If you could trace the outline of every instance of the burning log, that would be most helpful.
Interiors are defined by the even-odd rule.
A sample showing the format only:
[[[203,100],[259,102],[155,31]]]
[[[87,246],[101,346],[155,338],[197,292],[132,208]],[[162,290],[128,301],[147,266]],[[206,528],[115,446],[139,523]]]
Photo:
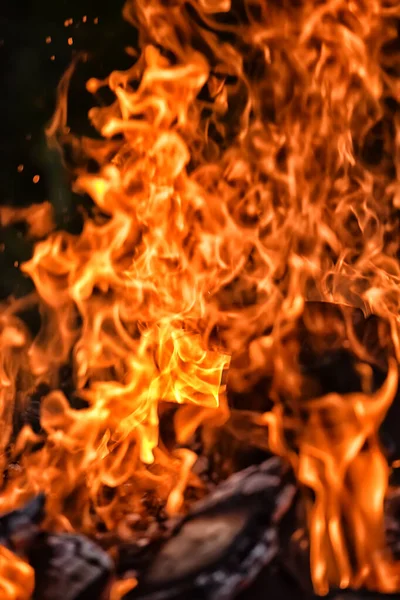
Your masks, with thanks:
[[[169,522],[167,539],[141,551],[137,547],[137,556],[129,561],[129,547],[120,546],[120,558],[116,566],[120,576],[134,569],[139,576],[139,586],[123,597],[127,600],[185,600],[189,597],[200,600],[262,600],[268,588],[268,600],[281,600],[284,596],[301,600],[316,600],[309,578],[303,574],[309,573],[308,545],[302,547],[303,573],[292,566],[288,539],[295,530],[296,514],[300,505],[294,501],[295,489],[288,472],[278,458],[272,458],[258,466],[254,466],[237,473],[216,487],[209,496],[195,504],[184,518]],[[110,557],[93,542],[81,535],[49,534],[41,531],[39,527],[44,515],[45,497],[39,495],[23,507],[0,517],[0,542],[19,555],[25,555],[35,572],[35,588],[31,600],[77,600],[108,599],[112,565]],[[396,555],[399,537],[398,494],[393,494],[387,501],[388,540]],[[398,596],[347,591],[329,594],[329,600],[384,600]]]
[[[57,600],[63,598],[63,600],[106,600],[112,571],[112,562],[109,556],[90,540],[80,535],[70,535],[40,534],[30,548],[29,556],[30,564],[35,568],[35,588],[32,600]]]
[[[298,536],[294,536],[296,542],[291,542],[302,505],[295,498],[295,489],[279,460],[274,458],[235,474],[215,488],[208,497],[194,505],[188,515],[171,527],[168,539],[155,549],[140,552],[142,563],[138,569],[139,586],[123,597],[127,600],[185,600],[189,598],[205,600],[221,600],[237,598],[237,600],[263,600],[268,589],[268,600],[281,600],[285,598],[304,600],[315,600],[319,597],[313,593],[310,576],[309,557],[309,544],[300,544]],[[328,596],[329,600],[396,600],[397,595],[348,590],[338,592],[332,591]],[[396,552],[399,536],[398,499],[397,494],[387,502],[389,546]],[[136,568],[140,562],[137,557],[130,562],[126,555],[122,570]],[[295,548],[298,554],[294,557],[290,554]]]
[[[192,507],[188,514],[174,527],[169,538],[154,555],[141,574],[138,587],[126,596],[127,600],[145,600],[200,598],[211,600],[226,600],[236,597],[238,591],[248,586],[266,565],[270,564],[279,551],[277,527],[280,520],[290,506],[294,493],[294,486],[286,480],[281,462],[277,459],[271,459],[258,466],[251,467],[234,475],[220,485],[207,497]]]
[[[60,534],[49,534],[40,530],[39,526],[44,516],[45,497],[40,494],[20,509],[8,513],[0,517],[0,543],[28,561],[35,571],[35,584],[32,600],[57,600],[61,598],[65,600],[100,600],[108,598],[108,586],[113,568],[111,559],[101,548],[84,536],[80,535]]]
[[[31,545],[38,532],[38,527],[44,516],[45,496],[40,494],[23,507],[14,511],[0,516],[0,543],[17,553],[19,553]]]

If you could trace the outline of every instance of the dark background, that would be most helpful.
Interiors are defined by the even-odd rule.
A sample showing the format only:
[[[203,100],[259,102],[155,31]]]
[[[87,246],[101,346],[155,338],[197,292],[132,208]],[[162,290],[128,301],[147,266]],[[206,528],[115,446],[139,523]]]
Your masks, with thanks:
[[[124,52],[125,46],[135,46],[137,39],[136,30],[122,19],[123,0],[25,0],[21,3],[14,0],[0,0],[0,71],[1,83],[0,106],[0,205],[26,206],[48,200],[54,205],[57,226],[75,231],[79,229],[79,205],[85,200],[72,193],[59,156],[47,147],[44,130],[54,110],[57,84],[76,54],[84,52],[87,56],[86,62],[79,65],[72,86],[69,124],[73,131],[88,133],[87,111],[96,101],[85,89],[85,81],[92,76],[104,77],[114,70],[129,68],[133,59]],[[22,227],[0,228],[0,298],[26,293],[30,288],[30,281],[21,275],[15,263],[26,260],[31,255],[31,245],[24,239]],[[37,174],[40,178],[36,184],[32,181]],[[72,46],[67,42],[72,37]]]

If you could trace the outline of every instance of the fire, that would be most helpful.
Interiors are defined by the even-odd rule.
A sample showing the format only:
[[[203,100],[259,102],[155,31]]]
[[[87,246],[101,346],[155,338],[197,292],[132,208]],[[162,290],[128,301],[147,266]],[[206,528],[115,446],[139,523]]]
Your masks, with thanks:
[[[376,393],[355,393],[342,396],[332,393],[303,403],[301,407],[301,418],[289,417],[283,413],[281,405],[276,405],[272,411],[263,415],[260,420],[269,426],[270,446],[276,453],[288,458],[293,466],[298,482],[306,489],[313,490],[314,498],[307,497],[306,502],[311,554],[310,559],[314,588],[321,595],[328,593],[330,587],[355,589],[365,587],[390,593],[399,589],[399,567],[395,565],[385,544],[383,514],[383,505],[388,486],[389,468],[380,447],[377,431],[396,393],[398,383],[397,364],[392,360],[385,384]],[[289,431],[293,434],[298,452],[289,447],[285,439]]]
[[[32,568],[25,562],[16,556],[4,546],[0,546],[0,587],[1,597],[7,600],[30,600],[34,589],[34,573]]]
[[[400,129],[396,107],[400,96],[398,55],[392,50],[400,11],[398,0],[309,0],[280,2],[261,0],[194,0],[190,1],[128,0],[123,15],[139,30],[140,51],[131,70],[113,73],[105,80],[89,79],[86,87],[96,98],[103,86],[114,92],[113,104],[90,110],[89,117],[102,139],[73,136],[68,127],[67,88],[76,66],[72,65],[59,85],[58,108],[48,129],[49,143],[61,149],[77,192],[90,195],[94,205],[78,235],[55,229],[48,204],[18,213],[3,209],[2,224],[26,219],[35,247],[33,257],[20,268],[35,282],[36,294],[18,300],[11,298],[0,308],[0,411],[3,429],[1,466],[4,476],[0,508],[13,508],[40,490],[47,493],[47,527],[95,534],[99,523],[112,531],[127,513],[145,514],[141,499],[145,491],[160,499],[171,513],[184,510],[186,486],[202,486],[191,470],[197,456],[188,448],[167,449],[159,435],[159,420],[171,403],[176,404],[175,437],[184,446],[199,427],[220,424],[229,416],[222,373],[228,369],[231,389],[248,390],[264,373],[273,372],[274,410],[254,420],[267,425],[270,448],[290,460],[301,486],[313,490],[315,498],[306,497],[313,585],[323,595],[331,586],[399,590],[398,568],[386,554],[383,527],[383,502],[388,484],[388,467],[379,447],[378,429],[398,387],[400,278],[398,233],[400,197],[398,182]],[[319,300],[375,313],[389,325],[390,336],[379,341],[389,350],[387,381],[378,392],[371,388],[365,350],[353,335],[346,343],[363,361],[363,391],[345,396],[331,394],[306,401],[302,419],[288,420],[280,394],[298,411],[303,377],[297,366],[298,354],[287,341],[310,302]],[[13,412],[26,410],[30,393],[42,383],[40,432],[27,423],[16,433]],[[84,407],[77,410],[63,389],[60,373],[64,364],[71,364],[74,389]],[[40,312],[40,332],[32,332],[21,316],[28,307]],[[332,324],[315,315],[323,335]],[[289,426],[295,435],[294,448],[284,438]],[[341,329],[340,318],[333,317],[333,330]]]

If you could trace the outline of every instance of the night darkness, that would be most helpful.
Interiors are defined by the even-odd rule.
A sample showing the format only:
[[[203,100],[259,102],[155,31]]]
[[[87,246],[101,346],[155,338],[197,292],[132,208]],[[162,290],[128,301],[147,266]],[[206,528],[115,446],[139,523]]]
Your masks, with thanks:
[[[0,132],[0,204],[11,206],[24,206],[49,200],[53,204],[57,226],[77,232],[80,224],[80,207],[89,200],[73,194],[59,156],[47,147],[44,130],[54,110],[57,84],[76,54],[85,52],[86,62],[80,62],[71,86],[69,124],[74,131],[95,134],[87,123],[87,112],[96,101],[102,103],[102,98],[94,98],[85,90],[85,81],[91,77],[104,77],[114,70],[128,68],[133,60],[123,50],[128,46],[136,46],[136,31],[122,19],[123,0],[106,1],[88,0],[38,0],[34,2],[17,3],[13,0],[2,0],[0,11],[0,67],[2,92],[0,102],[1,111]],[[31,247],[17,227],[0,228],[0,297],[25,294],[30,288],[30,282],[19,272],[17,263],[30,257]]]

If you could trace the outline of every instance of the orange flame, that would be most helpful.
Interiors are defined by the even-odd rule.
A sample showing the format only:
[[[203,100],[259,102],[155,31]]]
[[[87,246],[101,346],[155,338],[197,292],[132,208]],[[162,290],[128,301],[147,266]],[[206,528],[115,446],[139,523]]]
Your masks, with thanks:
[[[34,588],[34,573],[32,568],[25,562],[15,555],[4,546],[0,546],[0,589],[1,597],[5,600],[30,600],[32,596]]]
[[[67,89],[76,65],[72,65],[60,83],[58,108],[48,131],[50,143],[70,152],[74,191],[91,196],[95,207],[78,236],[54,230],[46,207],[43,228],[32,225],[37,209],[16,214],[6,210],[0,216],[6,224],[26,217],[36,242],[33,258],[21,267],[35,282],[36,296],[3,304],[0,317],[0,415],[3,422],[2,469],[19,460],[19,469],[8,469],[0,509],[14,507],[39,489],[48,493],[47,526],[94,533],[99,521],[112,530],[128,512],[144,513],[141,498],[145,491],[157,495],[171,513],[183,509],[185,486],[201,484],[190,470],[196,457],[188,449],[167,450],[159,436],[159,417],[167,403],[177,403],[176,440],[183,445],[201,424],[222,422],[228,414],[221,373],[230,365],[230,386],[237,391],[247,390],[275,364],[275,396],[280,384],[294,403],[298,402],[302,377],[296,365],[297,353],[279,343],[303,315],[307,301],[317,300],[355,307],[377,314],[389,323],[392,353],[399,361],[400,279],[398,232],[400,131],[396,107],[400,97],[398,52],[393,51],[400,11],[398,0],[303,0],[299,1],[231,0],[127,0],[123,15],[140,31],[140,50],[136,63],[126,72],[114,72],[105,80],[89,79],[87,89],[95,96],[105,86],[116,96],[112,105],[90,110],[89,119],[102,136],[100,141],[72,135],[67,126]],[[386,591],[400,588],[396,570],[386,556],[383,535],[383,503],[389,472],[378,445],[377,431],[397,387],[397,368],[392,359],[386,383],[380,391],[313,399],[304,408],[307,423],[293,423],[297,449],[289,448],[282,437],[289,425],[280,402],[258,422],[268,425],[270,447],[290,460],[300,483],[314,490],[315,501],[307,501],[313,583],[318,593],[326,593],[331,585],[378,588]],[[52,388],[41,403],[41,433],[37,434],[26,424],[14,442],[12,414],[26,406],[27,393],[42,381]],[[75,391],[88,405],[79,411],[72,408],[60,386],[59,369],[72,361]],[[39,306],[42,327],[34,340],[19,315],[30,304]],[[358,356],[365,351],[354,337],[346,342]],[[98,165],[95,174],[86,167],[89,161]],[[370,469],[359,486],[367,460]]]
[[[284,417],[280,404],[261,418],[269,427],[271,448],[278,454],[289,458],[299,483],[314,492],[315,499],[307,500],[308,523],[310,540],[312,578],[315,590],[322,595],[327,594],[331,586],[342,588],[355,588],[366,587],[390,593],[399,589],[400,581],[399,565],[395,565],[385,544],[383,516],[383,506],[388,484],[389,468],[380,448],[377,431],[397,391],[398,371],[396,362],[392,360],[386,382],[375,394],[356,393],[343,396],[332,394],[311,400],[302,405],[302,417],[305,423],[298,423],[292,418]],[[294,433],[299,453],[294,452],[287,445],[285,433],[287,429]]]

